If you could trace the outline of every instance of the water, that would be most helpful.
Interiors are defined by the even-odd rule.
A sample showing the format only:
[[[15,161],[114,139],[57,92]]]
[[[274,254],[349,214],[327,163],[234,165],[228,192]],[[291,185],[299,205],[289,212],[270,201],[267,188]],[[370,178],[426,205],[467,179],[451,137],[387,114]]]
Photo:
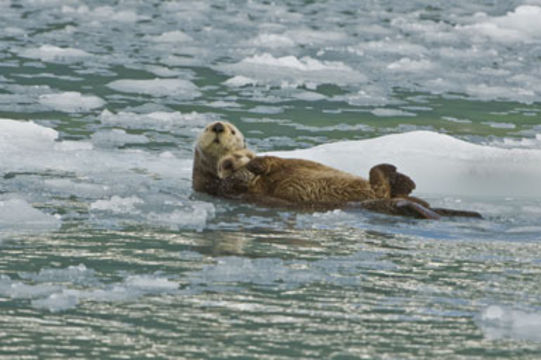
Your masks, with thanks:
[[[0,327],[0,357],[5,358],[337,358],[395,359],[416,358],[541,358],[541,192],[538,185],[541,174],[541,75],[539,59],[541,2],[536,0],[455,2],[433,1],[220,2],[0,0]],[[312,159],[364,176],[375,163],[392,162],[417,181],[416,194],[436,205],[480,211],[486,218],[422,221],[361,212],[298,213],[231,202],[191,192],[192,147],[197,135],[208,121],[231,120],[245,133],[250,149]]]

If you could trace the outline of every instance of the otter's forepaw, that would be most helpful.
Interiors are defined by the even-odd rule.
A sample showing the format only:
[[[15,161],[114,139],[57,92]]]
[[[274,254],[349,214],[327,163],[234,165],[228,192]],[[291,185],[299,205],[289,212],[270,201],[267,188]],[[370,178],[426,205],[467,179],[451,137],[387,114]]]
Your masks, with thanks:
[[[247,149],[241,149],[225,155],[219,161],[217,167],[217,174],[220,179],[224,179],[228,177],[251,161],[256,156],[253,152]]]
[[[268,165],[265,157],[257,157],[253,159],[246,165],[246,169],[256,175],[264,175],[268,173],[269,171]]]

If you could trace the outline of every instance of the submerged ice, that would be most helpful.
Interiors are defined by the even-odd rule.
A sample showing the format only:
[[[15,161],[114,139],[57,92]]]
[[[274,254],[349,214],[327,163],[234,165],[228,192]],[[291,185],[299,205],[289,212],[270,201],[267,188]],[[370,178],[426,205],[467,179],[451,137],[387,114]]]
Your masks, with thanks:
[[[131,275],[126,275],[123,280],[115,283],[105,283],[95,277],[95,270],[87,268],[83,263],[78,265],[59,269],[43,268],[37,273],[25,273],[19,274],[22,280],[14,280],[5,275],[0,275],[0,296],[16,299],[29,299],[31,304],[34,308],[47,310],[53,312],[63,311],[74,308],[83,301],[105,302],[134,301],[143,296],[176,292],[179,286],[177,282],[153,274]],[[78,284],[78,288],[73,287]]]

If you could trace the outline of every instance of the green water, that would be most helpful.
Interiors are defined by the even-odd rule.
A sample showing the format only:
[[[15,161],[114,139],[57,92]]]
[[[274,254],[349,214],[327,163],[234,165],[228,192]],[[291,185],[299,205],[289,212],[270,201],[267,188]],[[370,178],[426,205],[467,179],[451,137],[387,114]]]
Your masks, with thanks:
[[[461,3],[388,1],[359,3],[354,1],[290,2],[49,1],[0,1],[0,342],[0,358],[22,358],[391,359],[536,359],[541,357],[541,195],[536,184],[541,175],[537,162],[541,158],[539,52],[536,22],[531,20],[541,8],[518,1]],[[411,169],[419,186],[446,175],[465,182],[454,192],[445,184],[417,188],[416,194],[436,205],[476,210],[484,214],[484,220],[458,219],[424,221],[360,212],[301,213],[257,207],[194,193],[191,188],[192,147],[198,134],[208,122],[220,119],[234,122],[246,136],[249,147],[259,152],[304,150],[306,156],[328,155],[337,167],[356,170],[370,163],[365,145],[387,140],[386,135],[400,134],[386,154],[405,171]],[[313,145],[352,146],[348,155],[329,146],[317,153]],[[468,186],[486,182],[486,193],[476,196]],[[497,179],[510,171],[510,181]]]

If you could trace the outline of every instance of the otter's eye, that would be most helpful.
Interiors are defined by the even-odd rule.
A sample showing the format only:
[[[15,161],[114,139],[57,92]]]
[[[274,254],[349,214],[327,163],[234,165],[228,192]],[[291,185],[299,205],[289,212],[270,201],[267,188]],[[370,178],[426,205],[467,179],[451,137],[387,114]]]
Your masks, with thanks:
[[[233,130],[231,131],[232,135],[235,135],[236,134],[235,130]]]

